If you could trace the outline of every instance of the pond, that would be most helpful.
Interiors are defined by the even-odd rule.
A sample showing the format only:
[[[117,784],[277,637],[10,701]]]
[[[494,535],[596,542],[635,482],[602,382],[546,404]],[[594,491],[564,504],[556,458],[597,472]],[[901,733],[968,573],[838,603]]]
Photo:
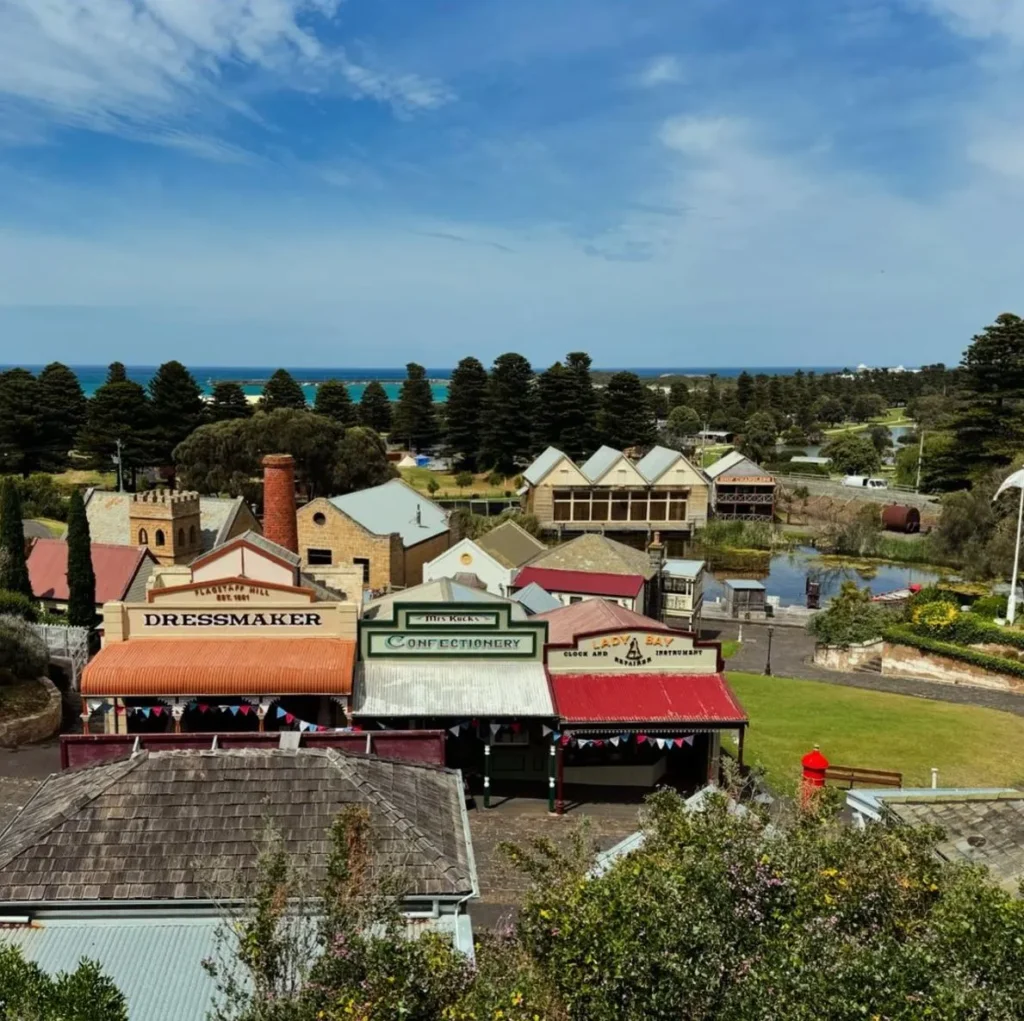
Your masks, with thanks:
[[[897,425],[889,427],[894,447],[897,451],[901,448],[898,442],[900,437],[914,431],[915,425]],[[815,444],[805,444],[800,446],[805,452],[806,456],[814,457],[821,456],[821,450],[823,445]]]
[[[838,593],[843,582],[852,581],[862,588],[867,587],[875,594],[906,588],[913,583],[928,585],[944,577],[940,572],[918,566],[879,562],[869,562],[837,557],[824,557],[811,547],[800,547],[791,551],[774,555],[743,551],[738,554],[727,552],[709,555],[704,584],[704,599],[724,598],[725,579],[742,578],[759,580],[765,585],[768,596],[778,596],[781,606],[805,605],[805,586],[807,577],[820,582],[822,603]]]

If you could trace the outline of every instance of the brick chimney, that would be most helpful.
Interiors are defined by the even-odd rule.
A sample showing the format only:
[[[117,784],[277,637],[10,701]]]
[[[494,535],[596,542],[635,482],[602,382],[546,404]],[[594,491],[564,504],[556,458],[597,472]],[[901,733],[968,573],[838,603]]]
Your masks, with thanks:
[[[298,543],[294,477],[295,473],[294,458],[289,454],[267,454],[262,461],[264,476],[263,533],[266,538],[298,554]]]

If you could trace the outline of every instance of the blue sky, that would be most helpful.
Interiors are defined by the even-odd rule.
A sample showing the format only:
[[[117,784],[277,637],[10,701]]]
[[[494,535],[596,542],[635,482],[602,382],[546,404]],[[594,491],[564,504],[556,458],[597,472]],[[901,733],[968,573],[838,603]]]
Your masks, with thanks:
[[[1020,281],[1024,239],[1024,0],[227,0],[0,0],[0,362],[155,362],[174,356],[193,364],[390,365],[413,359],[436,366],[517,349],[542,366],[570,350],[588,349],[598,365],[663,366],[955,362],[973,332],[1005,310],[1022,312]]]

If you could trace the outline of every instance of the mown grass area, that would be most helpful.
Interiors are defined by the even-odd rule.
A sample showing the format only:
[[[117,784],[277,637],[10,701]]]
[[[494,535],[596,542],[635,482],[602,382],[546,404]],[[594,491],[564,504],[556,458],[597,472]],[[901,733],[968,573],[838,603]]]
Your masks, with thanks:
[[[69,487],[95,487],[112,490],[117,489],[117,479],[116,472],[102,472],[94,470],[80,470],[72,469],[63,472],[53,474],[53,479],[57,484]]]
[[[0,673],[0,721],[18,718],[41,710],[46,706],[48,699],[47,691],[38,680],[16,681],[5,681],[3,673]]]
[[[436,472],[426,468],[400,468],[400,474],[406,482],[429,496],[430,492],[429,485],[431,480],[436,481],[439,487],[433,495],[443,497],[460,497],[503,498],[507,495],[514,496],[516,487],[513,478],[507,478],[502,485],[497,487],[489,484],[489,473],[476,474],[472,485],[460,488],[456,482],[456,474]]]
[[[722,642],[722,657],[727,660],[736,655],[741,645],[740,641],[734,640],[726,640]]]
[[[728,672],[729,681],[751,719],[744,752],[747,763],[764,765],[770,783],[781,792],[791,792],[800,775],[800,760],[816,743],[833,764],[903,772],[905,786],[930,786],[930,767],[938,768],[940,786],[1024,786],[1024,717],[998,711],[810,681]]]
[[[907,417],[905,408],[889,408],[883,415],[874,417],[862,423],[847,422],[835,427],[824,430],[825,436],[834,436],[844,433],[862,431],[875,424],[882,424],[888,427],[902,425],[913,425],[913,420]]]
[[[54,537],[61,537],[65,532],[67,527],[65,522],[52,518],[37,517],[30,519],[46,527]]]

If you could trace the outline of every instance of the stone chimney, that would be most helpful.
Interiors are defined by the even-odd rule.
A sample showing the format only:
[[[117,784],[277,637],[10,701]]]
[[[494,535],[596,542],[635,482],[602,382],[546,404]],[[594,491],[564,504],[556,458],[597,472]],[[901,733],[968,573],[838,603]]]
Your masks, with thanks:
[[[660,532],[655,531],[647,550],[651,569],[658,575],[660,575],[664,558],[664,546],[661,540]]]
[[[295,492],[295,473],[294,458],[289,454],[267,454],[262,461],[264,472],[263,532],[264,537],[298,554],[298,544]]]
[[[662,574],[665,550],[661,540],[660,532],[655,531],[647,550],[650,566],[653,573],[651,578],[647,585],[647,591],[645,601],[645,614],[655,619],[663,620],[662,606],[663,600],[663,578]]]

